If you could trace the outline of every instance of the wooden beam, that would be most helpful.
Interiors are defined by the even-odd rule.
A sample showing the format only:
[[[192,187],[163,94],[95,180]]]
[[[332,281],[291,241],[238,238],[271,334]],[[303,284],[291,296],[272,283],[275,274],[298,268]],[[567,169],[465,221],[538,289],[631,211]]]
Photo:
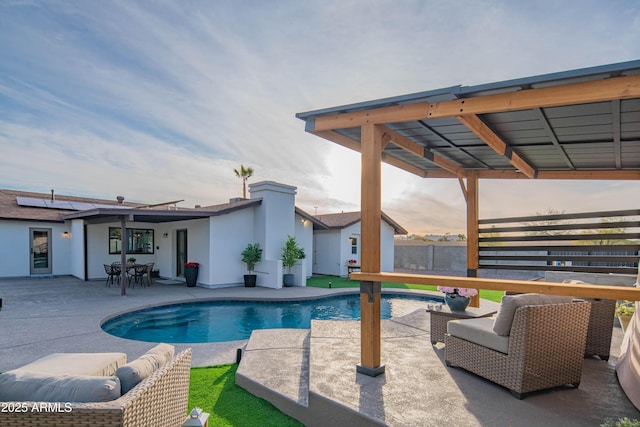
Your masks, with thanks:
[[[465,202],[469,203],[468,202],[468,198],[467,189],[463,179],[462,178],[458,178],[458,181],[462,191]]]
[[[479,234],[478,230],[479,212],[479,190],[477,174],[474,172],[470,172],[467,178],[467,196],[466,200],[467,210],[467,277],[477,277],[479,266]],[[480,303],[479,295],[472,297],[471,305],[478,308]]]
[[[391,140],[391,135],[385,132],[382,137],[382,147],[381,145],[382,150],[384,150]]]
[[[571,180],[640,180],[640,170],[616,170],[612,171],[596,170],[589,171],[587,170],[566,170],[564,171],[538,171],[536,179]],[[514,170],[478,170],[477,172],[479,179],[530,179],[524,175]]]
[[[355,272],[350,275],[350,280],[372,280],[396,283],[459,287],[509,291],[525,293],[536,293],[572,296],[586,298],[596,298],[616,300],[640,301],[640,288],[621,286],[607,286],[588,284],[566,284],[551,282],[477,278],[468,278],[452,276],[437,276],[399,273],[377,273]]]
[[[315,119],[313,130],[317,131],[356,127],[366,124],[381,124],[449,117],[531,109],[535,108],[609,101],[615,99],[628,99],[640,97],[640,75],[616,77],[594,81],[565,84],[476,97],[431,103],[423,102],[320,117]]]
[[[413,165],[402,160],[392,156],[383,152],[381,157],[384,162],[391,165],[399,168],[423,178],[427,176],[427,172],[421,168]],[[448,177],[456,177],[449,174],[448,174]]]
[[[458,178],[457,176],[447,171],[441,170],[425,170],[424,173],[424,177],[427,178],[445,178],[454,179]]]
[[[361,143],[334,131],[319,131],[317,132],[312,132],[316,135],[328,140],[355,151],[360,152]],[[394,157],[382,154],[382,159],[384,162],[424,178],[426,175],[424,170]],[[389,142],[391,136],[383,136],[382,144],[384,144]],[[456,177],[449,174],[447,174],[447,177]]]
[[[469,115],[467,116],[457,116],[457,119],[497,153],[507,158],[511,164],[523,173],[530,178],[535,178],[536,174],[535,170],[528,162],[523,159],[516,153],[512,151],[510,146],[506,143],[496,134],[476,115]]]
[[[319,131],[315,132],[312,132],[316,135],[333,142],[355,151],[360,152],[360,143],[357,141],[338,133],[334,131]]]
[[[381,171],[383,130],[380,126],[370,125],[364,125],[361,131],[361,151],[362,155],[361,184],[361,270],[373,273],[380,273],[381,235]],[[381,363],[381,332],[380,305],[381,287],[379,281],[366,281],[361,283],[360,291],[361,313],[361,362],[357,367],[357,372],[371,376],[375,376],[384,372],[384,367]]]
[[[427,148],[396,132],[385,127],[384,130],[384,135],[390,137],[390,142],[401,148],[442,168],[452,173],[461,178],[466,176],[465,170],[450,160],[438,154],[432,152]]]

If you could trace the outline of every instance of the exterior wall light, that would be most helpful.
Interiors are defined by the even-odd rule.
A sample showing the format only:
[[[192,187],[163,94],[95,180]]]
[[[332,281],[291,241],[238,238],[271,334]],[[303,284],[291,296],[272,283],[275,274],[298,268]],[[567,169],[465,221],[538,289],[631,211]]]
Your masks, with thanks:
[[[203,412],[202,408],[195,407],[189,414],[186,420],[183,422],[182,427],[207,427],[208,423],[209,413]]]
[[[65,238],[69,238],[70,236],[69,232],[68,231],[64,231],[63,233],[63,237]]]

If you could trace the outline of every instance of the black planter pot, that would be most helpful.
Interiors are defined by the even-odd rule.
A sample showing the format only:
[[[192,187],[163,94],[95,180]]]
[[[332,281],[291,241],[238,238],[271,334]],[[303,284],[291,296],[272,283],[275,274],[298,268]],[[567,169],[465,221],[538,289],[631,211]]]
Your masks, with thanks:
[[[256,287],[257,275],[253,274],[246,274],[248,275],[244,275],[244,286],[247,287]]]
[[[197,283],[198,269],[200,268],[196,266],[187,266],[186,268],[185,266],[184,276],[186,280],[187,286],[188,287],[195,287]]]
[[[294,286],[295,280],[295,275],[293,274],[284,274],[283,277],[283,285],[286,287],[290,287]]]

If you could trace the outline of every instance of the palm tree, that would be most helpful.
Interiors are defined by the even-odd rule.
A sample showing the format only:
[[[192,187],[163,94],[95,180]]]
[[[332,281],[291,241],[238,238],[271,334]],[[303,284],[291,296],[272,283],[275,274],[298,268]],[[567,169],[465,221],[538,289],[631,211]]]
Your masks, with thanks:
[[[243,198],[246,199],[246,182],[253,174],[254,170],[250,167],[245,168],[242,164],[240,170],[236,169],[234,169],[234,171],[237,177],[242,179],[243,181]]]

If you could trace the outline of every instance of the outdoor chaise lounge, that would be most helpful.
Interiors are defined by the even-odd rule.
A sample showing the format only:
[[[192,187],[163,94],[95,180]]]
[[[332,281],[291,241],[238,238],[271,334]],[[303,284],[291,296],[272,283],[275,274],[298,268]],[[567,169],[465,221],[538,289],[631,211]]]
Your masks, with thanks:
[[[497,318],[481,318],[450,321],[447,326],[447,334],[445,338],[445,361],[448,366],[460,367],[509,389],[516,398],[522,399],[525,393],[570,384],[577,388],[581,379],[587,332],[591,305],[587,302],[579,301],[572,302],[572,297],[566,297],[532,294],[503,297],[501,308]]]
[[[173,346],[162,344],[155,347],[135,361],[125,364],[126,356],[122,353],[60,353],[51,355],[18,369],[0,374],[0,401],[4,402],[3,406],[14,410],[0,413],[0,426],[69,426],[136,427],[159,426],[176,427],[181,425],[187,415],[188,394],[191,359],[191,349],[187,349],[174,356]]]

